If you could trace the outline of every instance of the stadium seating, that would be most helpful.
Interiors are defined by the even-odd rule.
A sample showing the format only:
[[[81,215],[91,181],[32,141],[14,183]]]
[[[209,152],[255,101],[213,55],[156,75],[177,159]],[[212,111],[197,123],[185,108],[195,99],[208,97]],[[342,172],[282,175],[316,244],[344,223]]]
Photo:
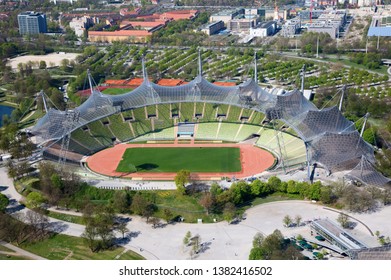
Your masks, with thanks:
[[[95,139],[90,135],[88,131],[83,131],[82,127],[72,132],[71,137],[71,138],[75,140],[75,142],[82,144],[84,146],[89,147],[89,149],[93,151],[97,151],[102,149],[106,146],[105,145]]]
[[[239,142],[244,140],[253,134],[257,134],[261,127],[253,125],[244,124],[242,125],[236,125],[241,128],[240,129],[236,135],[234,139],[235,141]]]
[[[131,142],[147,141],[156,140],[174,140],[175,138],[174,131],[174,127],[170,127],[172,128],[163,129],[159,131],[151,132],[145,134],[133,139],[132,140]]]
[[[218,106],[217,111],[217,116],[223,116],[227,117],[228,113],[229,106],[230,105],[222,104]]]
[[[242,109],[242,108],[235,106],[231,105],[230,108],[229,113],[227,117],[226,121],[231,122],[240,123],[240,119],[239,119]]]
[[[216,139],[216,135],[219,123],[215,122],[211,123],[199,123],[197,129],[195,137],[196,140],[214,140]]]
[[[218,133],[217,139],[228,141],[236,141],[234,140],[240,126],[240,124],[228,123],[221,123],[220,129]]]
[[[146,106],[146,108],[148,116],[155,116],[157,115],[156,106],[157,105],[154,105],[150,106]]]
[[[255,110],[252,116],[249,120],[248,122],[249,124],[252,123],[250,124],[260,125],[263,120],[265,116],[263,113],[257,112]]]
[[[150,126],[145,125],[145,123],[140,121],[135,121],[130,123],[131,127],[132,127],[135,134],[135,137],[138,137],[145,134],[150,133],[152,129],[151,128]]]
[[[88,155],[94,153],[92,152],[96,152],[95,151],[88,147],[81,144],[82,143],[77,142],[73,139],[71,137],[69,144],[69,149],[70,151],[84,155]]]
[[[209,103],[205,103],[205,108],[203,118],[199,121],[206,122],[213,122],[217,120],[216,118],[217,112],[217,105]]]
[[[204,106],[205,103],[197,102],[195,103],[196,109],[195,114],[199,116],[203,114],[203,110]]]
[[[247,120],[249,120],[252,115],[252,113],[253,111],[249,109],[244,109],[243,108],[242,113],[240,117],[242,121],[242,118],[245,118],[247,122]]]
[[[306,151],[304,143],[301,139],[291,135],[287,133],[278,132],[277,131],[281,147],[281,151],[283,155],[283,158],[285,166],[291,166],[303,163],[306,161]],[[257,145],[264,148],[269,150],[276,154],[280,155],[280,151],[276,135],[276,131],[271,129],[263,128],[260,134],[260,138],[257,142]]]
[[[90,133],[95,139],[101,143],[106,146],[108,146],[112,145],[114,136],[110,131],[100,120],[89,123],[88,125],[87,125],[90,131]]]
[[[171,106],[171,118],[180,117],[179,104],[177,103],[172,103]]]
[[[124,122],[122,117],[121,114],[115,114],[108,117],[108,118],[110,122],[109,126],[112,132],[118,140],[123,141],[129,140],[134,137],[130,129],[129,123],[128,122]]]
[[[173,119],[171,117],[170,108],[170,104],[159,104],[158,107],[158,117],[154,124],[155,130],[157,129],[161,129],[169,127],[174,125]]]
[[[141,129],[141,131],[139,130],[138,130],[140,133],[138,133],[135,132],[136,135],[141,135],[140,132],[143,131],[142,135],[152,130],[151,121],[150,119],[146,119],[145,110],[144,108],[136,108],[138,109],[134,109],[133,112],[135,118],[135,122],[140,123],[139,129],[140,127]]]
[[[194,103],[189,103],[185,102],[187,103],[180,103],[180,121],[184,122],[185,121],[192,122],[194,117]]]

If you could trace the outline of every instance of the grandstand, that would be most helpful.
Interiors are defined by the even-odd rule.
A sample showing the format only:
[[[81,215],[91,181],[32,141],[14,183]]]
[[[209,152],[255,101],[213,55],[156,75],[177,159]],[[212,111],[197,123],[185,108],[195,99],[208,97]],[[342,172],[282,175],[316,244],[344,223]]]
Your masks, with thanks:
[[[240,117],[242,109],[242,108],[236,106],[232,106],[231,104],[229,111],[229,115],[228,113],[227,120],[225,121],[232,122],[240,122]]]
[[[238,130],[233,139],[235,141],[239,142],[244,140],[248,138],[253,135],[258,135],[261,127],[253,125],[243,124],[244,125],[240,125]]]
[[[192,122],[194,117],[194,103],[190,103],[184,102],[186,103],[181,103],[179,104],[180,110],[180,121],[185,122]]]
[[[212,123],[199,123],[197,129],[196,135],[195,136],[195,140],[215,140],[217,139],[217,135],[216,134],[218,129],[219,123],[215,122],[210,122]]]
[[[158,130],[156,130],[152,132],[147,133],[131,140],[131,142],[139,142],[155,140],[175,140],[174,127],[170,127],[170,128]]]
[[[204,103],[203,114],[202,118],[199,120],[203,122],[216,121],[217,115],[217,110],[218,106],[215,104],[208,103]]]
[[[318,164],[329,172],[341,170],[353,170],[363,158],[373,164],[375,160],[373,147],[366,143],[348,120],[335,107],[318,110],[314,104],[307,100],[299,90],[285,91],[281,94],[270,93],[260,87],[253,78],[237,86],[221,86],[210,83],[202,75],[201,62],[199,57],[199,75],[191,82],[172,87],[160,86],[150,81],[143,63],[143,79],[141,85],[130,92],[117,95],[105,95],[95,89],[91,89],[91,94],[85,102],[75,109],[63,112],[52,108],[37,123],[31,130],[38,144],[43,145],[61,140],[68,135],[72,137],[68,147],[85,155],[110,146],[117,141],[125,141],[140,138],[160,138],[171,137],[171,132],[164,130],[182,121],[189,120],[197,122],[195,139],[238,141],[244,140],[250,134],[260,134],[256,144],[275,153],[286,162],[298,163],[308,161],[308,165]],[[293,130],[299,138],[283,132],[261,127],[257,131],[250,124],[270,123],[272,121],[281,123]],[[365,184],[368,175],[361,178]],[[369,165],[360,165],[364,168],[370,168]],[[373,173],[378,174],[376,170],[368,170]]]
[[[220,118],[225,119],[228,115],[229,107],[231,106],[224,104],[222,104],[217,107],[217,118]]]
[[[123,142],[133,138],[133,134],[132,133],[128,122],[124,122],[123,116],[120,114],[115,114],[108,117],[109,123],[110,121],[109,127],[111,131],[119,141]]]

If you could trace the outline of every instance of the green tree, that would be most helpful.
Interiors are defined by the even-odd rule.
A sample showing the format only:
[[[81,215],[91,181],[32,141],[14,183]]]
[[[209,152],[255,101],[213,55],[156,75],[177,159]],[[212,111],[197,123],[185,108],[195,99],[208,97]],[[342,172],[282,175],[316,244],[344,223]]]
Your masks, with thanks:
[[[133,197],[131,205],[131,209],[135,214],[142,215],[144,212],[148,204],[148,202],[140,193],[136,193]]]
[[[4,212],[9,203],[9,201],[8,197],[3,194],[0,193],[0,212]]]
[[[340,213],[337,219],[337,220],[343,228],[348,228],[350,223],[348,215],[344,214],[345,213]]]
[[[227,202],[225,206],[223,212],[223,216],[224,220],[225,220],[229,223],[231,223],[235,217],[236,215],[236,208],[234,204],[230,202]]]
[[[181,169],[183,170],[178,171],[174,179],[177,189],[178,193],[182,195],[184,195],[186,192],[186,184],[189,183],[190,179],[190,172],[189,170],[185,170]]]
[[[292,222],[292,220],[290,216],[289,215],[285,215],[287,216],[284,216],[283,221],[284,226],[289,227]]]
[[[44,196],[40,193],[36,192],[32,192],[28,194],[26,198],[26,203],[27,207],[31,208],[32,209],[36,209],[41,207],[42,203],[46,202]]]
[[[206,211],[208,216],[209,214],[209,212],[214,204],[214,199],[210,192],[208,192],[203,194],[199,201],[200,205],[202,205]]]
[[[192,236],[191,232],[189,231],[188,230],[183,240],[183,244],[186,245],[188,245]]]
[[[130,203],[129,204],[130,199],[128,193],[125,191],[116,191],[114,194],[112,202],[113,206],[116,211],[120,213],[124,213],[129,209]]]
[[[294,221],[295,219],[295,223],[297,227],[299,227],[301,222],[302,218],[300,215],[296,215]]]
[[[166,208],[166,209],[163,210],[163,214],[164,218],[168,224],[170,223],[174,216],[174,215],[171,210]]]
[[[46,69],[47,67],[46,62],[44,61],[40,61],[39,65],[39,69]]]

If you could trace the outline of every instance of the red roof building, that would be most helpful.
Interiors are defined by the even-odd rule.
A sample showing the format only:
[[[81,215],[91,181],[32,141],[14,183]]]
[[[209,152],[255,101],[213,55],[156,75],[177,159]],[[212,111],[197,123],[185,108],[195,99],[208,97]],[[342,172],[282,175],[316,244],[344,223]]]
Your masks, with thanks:
[[[174,11],[166,12],[160,15],[161,20],[162,19],[169,20],[191,19],[192,19],[198,16],[199,12],[198,10],[176,10],[178,11]]]
[[[119,30],[115,31],[89,31],[88,33],[88,37],[89,41],[94,42],[100,41],[102,42],[106,42],[121,41],[128,40],[134,42],[140,42],[144,43],[148,41],[148,40],[152,35],[152,33],[148,31],[144,30]]]
[[[220,86],[236,86],[236,83],[234,82],[229,82],[217,81],[212,84],[214,84]]]
[[[154,21],[123,21],[120,23],[120,27],[121,29],[128,28],[139,28],[148,30],[156,28],[160,26],[164,26],[166,25],[168,21],[166,20],[158,20]]]
[[[177,79],[163,79],[165,78],[161,79],[157,82],[158,85],[163,86],[178,86],[183,84],[184,82],[183,80]]]

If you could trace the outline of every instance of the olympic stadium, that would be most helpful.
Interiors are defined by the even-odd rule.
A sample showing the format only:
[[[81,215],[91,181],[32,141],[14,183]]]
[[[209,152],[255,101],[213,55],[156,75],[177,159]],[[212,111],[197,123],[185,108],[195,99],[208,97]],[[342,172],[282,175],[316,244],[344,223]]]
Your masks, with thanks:
[[[177,143],[184,139],[191,139],[193,144],[239,143],[248,142],[254,147],[260,147],[273,155],[275,162],[268,167],[270,171],[300,168],[307,168],[309,177],[311,166],[323,168],[329,173],[343,170],[348,177],[366,184],[381,186],[391,181],[377,172],[373,165],[375,161],[374,148],[363,139],[353,123],[345,118],[338,107],[319,109],[302,95],[302,90],[287,91],[280,89],[269,91],[260,87],[256,79],[252,78],[237,86],[219,86],[211,83],[203,77],[201,58],[199,54],[199,72],[197,77],[189,83],[172,87],[160,86],[150,81],[143,62],[143,83],[138,88],[121,95],[106,95],[94,88],[90,79],[91,95],[84,103],[72,110],[62,111],[50,108],[31,130],[37,143],[41,146],[46,156],[68,162],[78,163],[84,160],[86,156],[92,156],[101,151],[106,151],[105,158],[110,157],[108,149],[120,143]],[[257,159],[255,153],[252,159],[246,159],[248,166]],[[257,74],[255,65],[255,78]]]

